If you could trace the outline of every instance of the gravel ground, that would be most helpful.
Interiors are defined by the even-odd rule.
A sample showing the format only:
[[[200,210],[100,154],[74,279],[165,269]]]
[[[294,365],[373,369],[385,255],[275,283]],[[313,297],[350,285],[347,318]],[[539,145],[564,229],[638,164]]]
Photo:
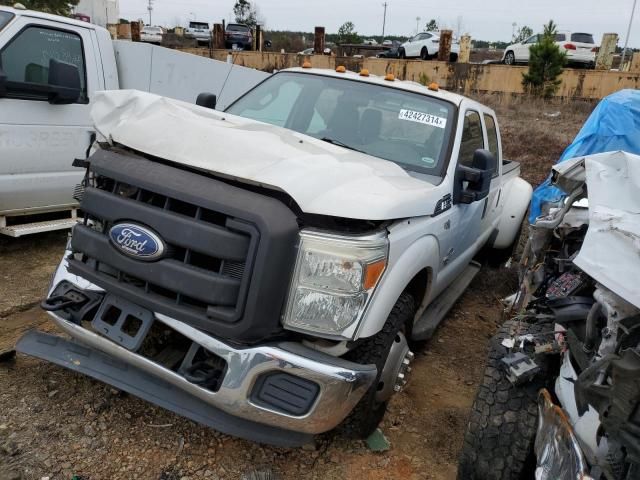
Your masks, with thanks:
[[[483,269],[431,341],[414,346],[417,356],[407,389],[393,398],[381,428],[391,443],[390,451],[373,454],[362,442],[350,441],[331,434],[319,437],[315,445],[299,449],[282,449],[267,447],[225,436],[85,377],[20,354],[13,362],[0,363],[0,480],[33,479],[68,480],[74,477],[88,480],[129,479],[169,480],[190,479],[244,479],[256,471],[269,472],[272,479],[417,479],[454,480],[457,459],[470,406],[484,367],[486,343],[502,321],[499,298],[512,292],[516,285],[513,271]],[[0,343],[15,340],[17,324],[30,324],[48,330],[53,328],[36,305],[42,297],[65,245],[66,233],[57,232],[21,239],[0,239]],[[593,105],[585,104],[573,105],[513,102],[500,97],[481,98],[497,110],[502,126],[505,157],[523,160],[523,177],[537,184],[580,127]],[[560,110],[560,116],[544,115]]]

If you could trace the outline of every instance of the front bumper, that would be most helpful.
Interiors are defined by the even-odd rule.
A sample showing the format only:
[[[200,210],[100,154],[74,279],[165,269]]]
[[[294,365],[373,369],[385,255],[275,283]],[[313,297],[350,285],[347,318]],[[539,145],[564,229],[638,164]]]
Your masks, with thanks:
[[[281,342],[246,348],[236,348],[184,323],[156,312],[154,321],[159,321],[226,361],[227,367],[219,389],[212,391],[190,382],[184,376],[159,364],[53,312],[48,312],[56,325],[82,345],[98,351],[119,362],[123,362],[142,373],[160,380],[213,408],[244,421],[308,435],[323,433],[336,427],[352,410],[376,378],[377,372],[375,365],[361,365],[324,354],[294,342]],[[256,390],[261,379],[271,372],[275,373],[282,372],[318,385],[317,393],[309,409],[302,415],[297,415],[267,406],[256,400]],[[96,286],[67,272],[65,259],[54,276],[53,287],[63,280],[78,286],[79,290],[102,291]],[[109,379],[94,375],[89,372],[83,372],[113,385]],[[32,351],[20,351],[53,361]],[[166,407],[179,413],[184,413],[170,407]]]

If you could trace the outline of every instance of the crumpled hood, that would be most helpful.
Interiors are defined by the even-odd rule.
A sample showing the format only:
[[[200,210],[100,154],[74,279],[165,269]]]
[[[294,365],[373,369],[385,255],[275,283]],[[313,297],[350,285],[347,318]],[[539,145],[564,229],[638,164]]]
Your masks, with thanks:
[[[432,214],[439,197],[438,188],[427,182],[410,176],[406,171],[394,163],[349,150],[285,129],[147,93],[131,90],[98,92],[95,96],[91,113],[97,131],[108,141],[118,143],[143,153],[242,181],[284,191],[292,197],[305,213],[369,220],[384,220]]]

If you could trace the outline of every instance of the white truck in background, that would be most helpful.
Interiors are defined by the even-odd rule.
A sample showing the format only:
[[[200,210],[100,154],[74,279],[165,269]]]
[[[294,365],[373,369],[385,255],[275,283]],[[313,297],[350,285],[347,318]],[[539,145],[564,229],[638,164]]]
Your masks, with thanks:
[[[77,202],[74,198],[74,188],[83,180],[83,170],[72,166],[74,159],[86,159],[95,132],[89,113],[95,93],[102,90],[135,89],[193,103],[200,92],[211,92],[218,95],[218,102],[222,108],[269,74],[147,44],[112,40],[107,30],[89,23],[28,10],[0,7],[0,234],[16,237],[46,231],[69,228],[75,223]]]

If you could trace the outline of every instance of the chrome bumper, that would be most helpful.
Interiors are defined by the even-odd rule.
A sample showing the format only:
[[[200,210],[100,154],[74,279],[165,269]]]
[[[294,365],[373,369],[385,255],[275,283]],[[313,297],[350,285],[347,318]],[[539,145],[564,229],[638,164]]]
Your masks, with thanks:
[[[54,322],[65,332],[80,342],[163,380],[216,408],[234,416],[271,426],[302,433],[313,434],[323,433],[336,427],[352,410],[375,379],[377,372],[374,365],[360,365],[324,354],[295,343],[289,342],[242,349],[236,349],[179,321],[161,314],[155,314],[155,318],[225,360],[228,366],[220,388],[216,393],[188,382],[184,377],[85,328],[62,318],[53,312],[49,312]],[[320,387],[318,395],[309,412],[302,416],[295,416],[257,405],[251,401],[252,390],[260,374],[272,371],[281,371],[314,382]],[[75,276],[65,275],[68,280],[79,280]],[[85,282],[82,287],[89,287]]]

